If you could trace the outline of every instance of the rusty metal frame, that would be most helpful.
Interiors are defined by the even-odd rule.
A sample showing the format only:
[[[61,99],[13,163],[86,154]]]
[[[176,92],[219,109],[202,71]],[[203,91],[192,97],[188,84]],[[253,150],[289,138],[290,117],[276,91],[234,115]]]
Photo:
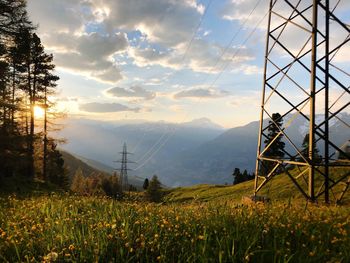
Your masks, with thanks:
[[[325,203],[330,203],[330,193],[336,185],[343,183],[344,187],[338,196],[334,195],[334,199],[338,204],[350,187],[350,161],[348,155],[329,138],[329,121],[335,118],[341,122],[350,130],[350,125],[342,119],[340,113],[350,107],[350,102],[341,105],[337,110],[330,110],[346,95],[350,95],[350,89],[343,81],[348,77],[350,81],[350,73],[335,65],[332,61],[341,48],[350,43],[350,29],[348,24],[336,16],[335,12],[340,0],[330,10],[330,0],[312,0],[312,3],[300,11],[300,3],[306,0],[299,0],[294,4],[289,0],[270,0],[267,35],[266,40],[265,58],[261,107],[254,190],[255,196],[277,174],[282,170],[291,180],[296,187],[307,200],[316,201],[324,196]],[[271,125],[278,126],[272,118],[272,113],[266,109],[272,96],[276,96],[288,105],[289,110],[281,113],[281,119],[292,114],[291,118],[288,124],[280,128],[278,133],[268,145],[263,146],[263,139],[268,137],[266,132]],[[296,143],[286,134],[285,129],[292,125],[297,116],[301,116],[309,125],[309,143],[308,156],[304,156]],[[290,24],[309,35],[306,42],[302,45],[296,55],[280,40],[281,36],[286,33],[286,28]],[[282,136],[297,154],[283,150],[285,157],[279,158],[264,155],[276,139]],[[286,79],[293,83],[293,88],[298,88],[305,96],[300,102],[294,103],[286,96],[279,91],[279,86]],[[330,20],[348,32],[343,42],[330,49]],[[288,73],[295,64],[302,68],[306,78],[310,78],[310,87],[302,85]],[[277,47],[283,50],[290,57],[290,62],[283,66],[278,66],[271,54]],[[320,92],[324,92],[324,119],[316,125],[316,98],[320,97]],[[342,93],[332,104],[329,97],[330,82],[334,83],[337,87],[342,89]],[[276,3],[282,1],[292,9],[290,15],[281,14],[276,8]],[[314,151],[316,143],[324,143],[324,151],[321,161],[316,161]],[[332,178],[330,167],[348,167],[349,170],[345,169],[345,173],[337,178]],[[268,162],[273,163],[272,169],[265,176],[261,169]],[[345,78],[338,78],[330,72],[330,67],[344,74]],[[289,167],[293,166],[302,167],[296,175],[291,174]],[[283,21],[272,29],[273,16]],[[345,156],[346,160],[339,161],[335,158],[336,152]],[[307,56],[311,56],[310,65],[306,65],[302,60]],[[325,16],[325,26],[321,26],[319,20],[320,16]],[[322,184],[316,189],[315,180],[321,178]],[[302,177],[308,189],[303,188],[302,184],[298,181]],[[301,19],[307,26],[295,22],[296,18]],[[309,110],[305,115],[303,111],[306,105],[309,105]],[[269,73],[268,66],[272,66],[275,71]],[[321,49],[325,54],[318,58]],[[313,15],[306,15],[311,8]],[[272,35],[280,30],[277,36]],[[276,84],[271,82],[275,80]],[[305,178],[308,173],[308,179]]]

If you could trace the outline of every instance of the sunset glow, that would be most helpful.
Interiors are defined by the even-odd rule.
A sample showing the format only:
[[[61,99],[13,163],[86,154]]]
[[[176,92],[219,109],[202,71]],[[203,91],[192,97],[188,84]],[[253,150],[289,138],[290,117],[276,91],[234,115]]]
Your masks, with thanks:
[[[34,105],[34,114],[35,118],[41,119],[44,118],[45,112],[45,110],[41,107],[36,105],[35,107]]]

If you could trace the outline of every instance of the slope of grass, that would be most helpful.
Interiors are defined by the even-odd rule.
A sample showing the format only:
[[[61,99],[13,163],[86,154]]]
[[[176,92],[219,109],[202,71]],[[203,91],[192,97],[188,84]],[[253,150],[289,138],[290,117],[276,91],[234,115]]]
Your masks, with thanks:
[[[106,198],[52,195],[19,200],[13,197],[0,199],[0,261],[5,262],[163,262],[350,262],[350,256],[350,211],[348,207],[324,207],[276,204],[247,206],[238,205],[231,201],[225,202],[215,201],[204,203],[177,203],[162,205],[140,202],[119,202]]]
[[[216,186],[204,185],[168,190],[164,204],[149,203],[141,199],[142,193],[132,195],[129,200],[123,202],[103,197],[87,197],[62,194],[46,194],[40,190],[45,185],[33,186],[42,195],[23,198],[12,196],[0,198],[0,262],[172,262],[350,262],[350,206],[343,207],[306,204],[285,175],[281,173],[262,193],[273,199],[272,203],[244,205],[240,204],[241,197],[252,193],[253,182],[248,182],[233,186]],[[341,174],[342,170],[336,170],[334,174]],[[294,202],[289,202],[291,195]],[[13,181],[12,188],[17,184]]]
[[[237,202],[240,202],[244,196],[251,196],[253,193],[254,185],[254,181],[249,181],[235,185],[226,186],[218,185],[197,185],[189,187],[181,187],[169,190],[166,194],[165,200],[167,202],[203,201],[224,200],[229,200]],[[259,193],[260,195],[268,197],[272,200],[282,201],[295,200],[303,200],[304,198],[287,175],[283,173],[274,177]],[[331,170],[333,178],[337,178],[345,173],[350,171],[349,169],[341,168],[336,168]],[[350,190],[343,200],[343,204],[350,204]],[[339,185],[332,190],[331,193],[338,194],[340,189],[342,189],[343,185]],[[316,185],[321,186],[321,177],[317,175]],[[304,186],[306,184],[302,182],[303,178],[300,178],[298,182]],[[291,171],[292,175],[298,172],[296,169]]]

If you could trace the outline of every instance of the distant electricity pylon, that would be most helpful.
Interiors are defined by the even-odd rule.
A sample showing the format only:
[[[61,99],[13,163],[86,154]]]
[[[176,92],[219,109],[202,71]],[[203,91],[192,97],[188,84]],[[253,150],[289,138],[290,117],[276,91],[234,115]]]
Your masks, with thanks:
[[[343,20],[350,18],[338,6],[341,1],[337,0],[270,0],[264,70],[264,75],[256,167],[255,190],[255,195],[278,173],[282,171],[288,176],[305,198],[311,201],[316,201],[323,197],[327,203],[332,199],[337,202],[341,201],[350,184],[350,164],[348,148],[342,145],[332,132],[334,128],[333,123],[337,122],[350,140],[350,124],[345,119],[349,110],[350,100],[350,69],[348,60],[350,47],[350,25]],[[309,133],[308,154],[303,154],[299,144],[302,138],[293,138],[289,131],[297,129],[301,131],[303,127],[296,126],[296,119],[302,119],[307,125],[302,132]],[[267,151],[280,135],[286,143],[283,157],[268,156]],[[268,127],[272,125],[278,127],[277,123],[282,118],[284,122],[277,135],[268,145],[262,145],[267,136]],[[279,120],[273,120],[271,115],[277,111],[282,116]],[[317,156],[316,147],[320,149],[321,157]],[[268,171],[264,173],[264,167],[270,167]]]
[[[131,163],[135,163],[133,162],[128,160],[128,154],[132,154],[128,152],[127,151],[127,147],[126,143],[124,143],[123,147],[123,151],[119,153],[122,154],[122,159],[115,162],[121,163],[121,168],[119,169],[115,169],[118,170],[120,172],[119,177],[121,191],[128,191],[129,189],[128,175],[128,171],[132,169],[128,169],[128,164]]]

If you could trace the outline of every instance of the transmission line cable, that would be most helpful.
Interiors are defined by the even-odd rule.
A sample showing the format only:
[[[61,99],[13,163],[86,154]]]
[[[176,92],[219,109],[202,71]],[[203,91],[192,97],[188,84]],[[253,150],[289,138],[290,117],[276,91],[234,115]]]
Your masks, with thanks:
[[[192,44],[194,39],[204,20],[205,16],[206,16],[211,5],[213,0],[209,0],[209,1],[202,15],[198,24],[195,29],[189,42],[182,58],[182,62],[184,61]],[[164,137],[170,133],[170,131],[166,131],[155,143],[137,162],[142,161],[162,140]],[[154,155],[152,154],[151,154],[152,156]]]
[[[241,47],[243,47],[254,34],[260,25],[264,20],[269,12],[268,11],[256,25],[255,27],[250,33],[247,37],[236,50],[232,56],[231,57],[230,61],[227,62],[219,72],[209,87],[210,88],[212,88],[220,77],[221,77],[224,72],[233,60],[235,59],[239,52]]]
[[[198,30],[199,30],[206,15],[208,11],[211,4],[212,4],[212,0],[209,0],[209,1],[205,10],[202,15],[198,24],[194,31],[190,40],[188,44],[184,54],[182,58],[182,62],[183,62],[192,44],[194,39],[197,34]]]
[[[134,169],[135,171],[141,168],[147,164],[152,158],[155,154],[159,152],[166,144],[169,140],[175,133],[178,128],[174,128],[174,130],[170,133],[169,131],[169,135],[166,138],[152,154],[140,165],[136,168]],[[244,46],[253,35],[256,31],[260,25],[264,20],[268,13],[267,11],[264,16],[259,21],[254,28],[248,35],[241,44],[240,46]],[[225,66],[220,72],[218,77],[212,82],[210,87],[212,87],[222,74],[229,64],[229,61]],[[232,55],[231,60],[232,61],[235,59],[238,54],[240,50],[241,49],[237,49],[235,53]],[[185,119],[188,117],[189,113],[190,112],[188,112],[185,118]],[[202,99],[201,97],[200,100]]]
[[[223,51],[214,64],[209,71],[208,75],[209,74],[215,69],[219,62],[226,53],[233,43],[239,34],[243,29],[251,16],[254,12],[262,0],[258,0],[253,8],[250,12],[249,14],[241,25],[230,40]]]

